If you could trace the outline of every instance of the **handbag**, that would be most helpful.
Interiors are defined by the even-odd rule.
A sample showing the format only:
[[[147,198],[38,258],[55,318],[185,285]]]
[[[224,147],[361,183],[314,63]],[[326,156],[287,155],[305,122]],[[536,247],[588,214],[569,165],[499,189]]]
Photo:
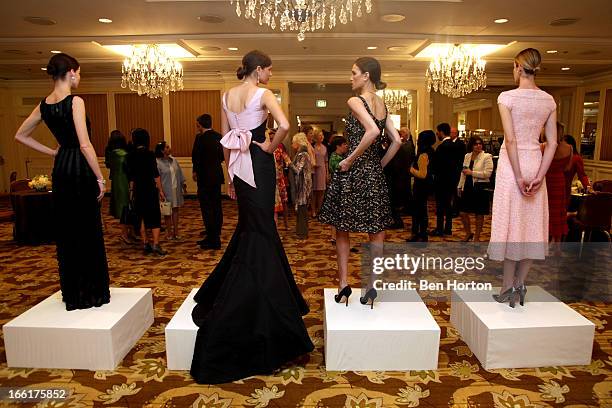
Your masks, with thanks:
[[[169,201],[164,201],[160,202],[160,211],[162,216],[168,216],[172,215],[172,203]]]
[[[120,219],[120,223],[124,225],[135,226],[139,225],[139,219],[138,215],[135,211],[133,201],[129,200],[127,205],[123,207],[122,213]]]

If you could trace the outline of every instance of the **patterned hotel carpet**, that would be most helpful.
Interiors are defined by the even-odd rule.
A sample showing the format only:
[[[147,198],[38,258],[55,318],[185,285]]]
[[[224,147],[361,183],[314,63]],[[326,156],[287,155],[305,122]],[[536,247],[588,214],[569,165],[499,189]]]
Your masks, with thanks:
[[[182,216],[184,223],[183,242],[163,244],[171,253],[163,259],[143,256],[137,248],[127,248],[118,241],[116,222],[105,216],[107,250],[113,287],[149,287],[154,289],[155,322],[115,371],[7,369],[3,341],[0,357],[0,384],[4,387],[37,386],[70,388],[73,393],[70,399],[61,403],[27,403],[19,406],[78,407],[277,407],[488,407],[511,408],[544,407],[612,407],[612,325],[608,320],[612,314],[612,305],[603,303],[571,304],[573,308],[597,325],[592,362],[589,366],[555,367],[509,370],[485,370],[449,323],[450,305],[445,301],[428,301],[428,307],[442,329],[438,371],[399,372],[326,372],[323,357],[322,288],[335,286],[335,254],[328,240],[328,229],[312,221],[310,237],[305,243],[296,241],[290,231],[280,231],[298,283],[311,308],[305,321],[316,347],[314,352],[271,376],[260,376],[218,386],[201,386],[194,383],[187,372],[166,370],[164,328],[191,289],[199,286],[221,255],[222,251],[204,252],[194,246],[202,226],[196,201],[188,200]],[[54,246],[17,246],[11,240],[11,223],[0,224],[0,289],[2,296],[0,307],[0,325],[5,323],[58,290]],[[224,201],[225,221],[222,238],[226,243],[236,223],[235,203]],[[391,231],[387,240],[398,242],[405,238],[406,232]],[[351,256],[352,270],[357,271],[359,258]],[[357,284],[357,273],[353,272],[351,284]]]

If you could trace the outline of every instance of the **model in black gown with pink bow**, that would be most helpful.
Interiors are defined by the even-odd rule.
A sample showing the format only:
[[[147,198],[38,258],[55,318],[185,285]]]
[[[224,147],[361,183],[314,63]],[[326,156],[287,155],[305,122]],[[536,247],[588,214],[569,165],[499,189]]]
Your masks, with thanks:
[[[238,71],[239,79],[245,78],[243,84],[229,90],[223,97],[222,129],[225,135],[221,142],[224,147],[230,180],[228,187],[230,196],[237,199],[239,216],[236,229],[222,258],[195,296],[196,305],[192,313],[193,321],[199,326],[191,369],[191,374],[197,382],[210,384],[228,382],[259,374],[269,374],[285,363],[313,350],[313,346],[301,317],[310,311],[296,284],[274,221],[276,177],[273,151],[288,132],[288,123],[273,94],[268,90],[258,87],[259,82],[266,83],[270,75],[271,61],[264,53],[253,51],[243,57],[243,65]],[[265,137],[268,109],[280,125],[273,141],[267,141]]]

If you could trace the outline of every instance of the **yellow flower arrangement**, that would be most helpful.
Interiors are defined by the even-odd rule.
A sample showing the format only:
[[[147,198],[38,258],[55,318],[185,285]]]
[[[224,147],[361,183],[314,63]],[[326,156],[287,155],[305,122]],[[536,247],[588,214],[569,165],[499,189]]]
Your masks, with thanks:
[[[36,175],[28,184],[28,186],[38,191],[45,191],[49,190],[52,186],[52,183],[48,175]]]

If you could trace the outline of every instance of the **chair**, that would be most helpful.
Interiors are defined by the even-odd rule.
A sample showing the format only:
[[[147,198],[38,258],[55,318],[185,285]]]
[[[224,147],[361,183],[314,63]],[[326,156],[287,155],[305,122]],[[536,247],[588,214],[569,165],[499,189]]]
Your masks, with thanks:
[[[593,190],[599,192],[612,193],[612,180],[602,180],[595,182],[593,185]]]
[[[609,243],[611,240],[609,231],[611,227],[612,211],[612,193],[599,192],[597,193],[588,195],[581,204],[577,213],[575,223],[578,228],[581,232],[580,257],[582,252],[586,231],[589,231],[588,241],[591,240],[592,231],[602,231],[606,236]]]
[[[4,214],[5,217],[9,217],[9,219],[14,221],[15,217],[15,200],[14,193],[21,191],[26,191],[31,189],[28,184],[31,180],[29,179],[23,179],[19,180],[11,181],[10,188],[10,193],[9,195],[11,207],[10,215],[9,213]],[[15,228],[13,228],[13,237],[15,234]]]

